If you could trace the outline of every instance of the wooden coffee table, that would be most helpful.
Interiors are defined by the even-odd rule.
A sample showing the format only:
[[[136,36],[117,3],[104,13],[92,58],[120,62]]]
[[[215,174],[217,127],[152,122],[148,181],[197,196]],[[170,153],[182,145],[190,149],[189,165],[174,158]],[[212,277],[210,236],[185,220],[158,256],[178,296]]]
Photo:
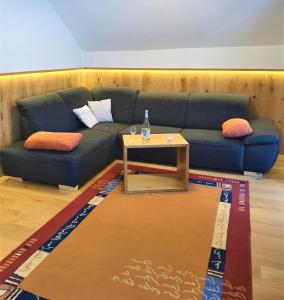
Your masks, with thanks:
[[[172,141],[167,141],[168,134],[151,134],[151,139],[148,141],[144,141],[141,135],[123,135],[123,153],[124,175],[124,185],[126,193],[152,192],[165,191],[186,191],[188,188],[189,155],[189,143],[183,138],[181,134],[177,133],[172,135],[171,133]],[[177,158],[176,171],[175,173],[155,174],[129,174],[128,165],[128,149],[137,148],[173,148],[171,147],[177,148]]]

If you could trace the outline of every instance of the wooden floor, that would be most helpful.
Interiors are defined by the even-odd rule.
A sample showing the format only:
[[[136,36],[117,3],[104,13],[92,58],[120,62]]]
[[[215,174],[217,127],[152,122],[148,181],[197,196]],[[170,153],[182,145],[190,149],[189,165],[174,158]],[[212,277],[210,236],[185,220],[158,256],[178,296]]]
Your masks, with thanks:
[[[224,173],[209,172],[194,170],[195,173],[199,173],[211,175],[219,175],[225,177],[248,179],[250,180],[251,218],[252,234],[253,284],[254,299],[261,300],[279,300],[284,299],[284,155],[278,157],[276,164],[269,174],[260,179],[256,179]],[[45,223],[70,202],[88,186],[90,182],[76,192],[59,191],[56,187],[28,182],[24,183],[15,182],[4,176],[0,178],[0,260],[8,254],[17,246],[37,229]]]

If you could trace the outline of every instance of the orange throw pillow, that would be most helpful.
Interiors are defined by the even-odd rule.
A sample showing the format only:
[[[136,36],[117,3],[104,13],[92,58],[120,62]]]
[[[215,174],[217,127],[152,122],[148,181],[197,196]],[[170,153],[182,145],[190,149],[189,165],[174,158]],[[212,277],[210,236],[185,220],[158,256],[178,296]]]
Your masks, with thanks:
[[[77,147],[80,142],[82,135],[81,133],[59,132],[52,132],[40,131],[33,134],[26,140],[24,145],[28,149],[54,150],[61,151],[70,151],[76,147]]]
[[[222,133],[224,137],[232,138],[243,137],[248,135],[252,133],[253,131],[248,121],[244,119],[238,118],[234,118],[226,121],[222,124]]]

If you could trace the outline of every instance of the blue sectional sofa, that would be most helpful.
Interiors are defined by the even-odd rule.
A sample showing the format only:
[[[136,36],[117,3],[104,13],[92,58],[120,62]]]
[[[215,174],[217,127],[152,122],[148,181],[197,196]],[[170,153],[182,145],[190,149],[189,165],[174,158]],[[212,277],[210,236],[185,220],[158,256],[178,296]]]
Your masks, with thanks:
[[[18,101],[18,106],[21,116],[22,140],[1,150],[1,161],[5,175],[19,177],[28,180],[60,185],[75,186],[83,184],[113,160],[122,157],[122,134],[128,134],[130,125],[135,124],[139,129],[143,121],[145,108],[149,110],[152,133],[181,133],[190,143],[190,167],[230,171],[241,173],[245,171],[265,173],[273,166],[278,154],[280,138],[273,121],[266,119],[250,120],[249,96],[245,95],[231,94],[145,93],[131,88],[96,88],[90,91],[82,87],[79,87],[29,98]],[[55,151],[27,150],[24,146],[24,140],[31,134],[39,130],[50,131],[81,132],[83,137],[79,146],[71,152],[64,153]],[[113,123],[101,123],[90,129],[86,128],[73,113],[71,109],[83,106],[89,101],[97,101],[108,98],[112,98],[112,107]],[[175,162],[176,154],[174,149],[132,149],[129,154],[130,159],[135,160],[170,164]],[[254,133],[244,138],[236,139],[229,139],[222,136],[221,125],[225,120],[236,117],[246,119],[251,123]]]

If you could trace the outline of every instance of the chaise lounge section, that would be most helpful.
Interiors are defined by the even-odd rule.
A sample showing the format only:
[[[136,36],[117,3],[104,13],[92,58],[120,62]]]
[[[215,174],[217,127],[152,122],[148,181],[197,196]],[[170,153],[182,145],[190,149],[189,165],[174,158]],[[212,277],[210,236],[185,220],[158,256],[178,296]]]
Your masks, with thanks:
[[[1,150],[1,161],[5,175],[11,176],[38,182],[75,187],[83,184],[112,161],[122,157],[122,134],[129,134],[129,127],[133,124],[140,128],[143,121],[145,108],[150,111],[151,133],[181,133],[190,144],[190,167],[229,171],[241,173],[245,171],[260,173],[267,173],[273,165],[278,155],[280,139],[277,130],[273,121],[266,119],[250,120],[249,96],[245,95],[229,94],[148,93],[129,88],[96,88],[90,91],[82,87],[32,97],[18,101],[18,108],[21,114],[22,140]],[[26,150],[23,140],[36,131],[81,132],[83,137],[79,146],[70,152],[66,152],[39,150]],[[112,104],[113,123],[100,123],[90,129],[86,128],[73,113],[72,109],[81,107],[89,101],[98,101],[111,98]],[[132,149],[128,156],[132,160],[171,164],[175,162],[176,156],[175,150],[171,149]],[[222,136],[221,126],[223,122],[231,118],[243,118],[250,122],[254,133],[244,138],[227,139]]]

